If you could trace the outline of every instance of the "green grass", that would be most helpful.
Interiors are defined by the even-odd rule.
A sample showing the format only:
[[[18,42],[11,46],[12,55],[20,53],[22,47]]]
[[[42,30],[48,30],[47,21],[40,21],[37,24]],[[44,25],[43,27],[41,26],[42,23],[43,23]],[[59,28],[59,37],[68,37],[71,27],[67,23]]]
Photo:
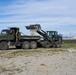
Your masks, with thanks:
[[[76,44],[74,43],[63,43],[62,46],[62,48],[76,48]]]

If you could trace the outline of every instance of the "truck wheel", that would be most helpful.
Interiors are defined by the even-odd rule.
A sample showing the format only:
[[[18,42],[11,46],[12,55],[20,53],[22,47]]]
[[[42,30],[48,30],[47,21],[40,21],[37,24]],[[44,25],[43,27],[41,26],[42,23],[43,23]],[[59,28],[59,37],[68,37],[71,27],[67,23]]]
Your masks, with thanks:
[[[57,42],[56,45],[57,48],[60,48],[61,47],[61,43],[59,42]]]
[[[21,46],[16,46],[17,49],[21,49]]]
[[[9,48],[7,43],[5,42],[1,42],[0,45],[0,49],[3,50],[7,50]]]
[[[43,47],[46,48],[50,48],[50,42],[46,41],[43,43]]]
[[[23,49],[29,49],[29,42],[27,41],[25,41],[22,46]]]
[[[33,40],[30,44],[30,48],[32,49],[36,49],[37,47],[37,43],[34,41]]]
[[[58,42],[61,43],[62,43],[62,38],[59,38]]]
[[[58,41],[54,43],[53,47],[56,48],[60,48],[61,46],[61,45]]]

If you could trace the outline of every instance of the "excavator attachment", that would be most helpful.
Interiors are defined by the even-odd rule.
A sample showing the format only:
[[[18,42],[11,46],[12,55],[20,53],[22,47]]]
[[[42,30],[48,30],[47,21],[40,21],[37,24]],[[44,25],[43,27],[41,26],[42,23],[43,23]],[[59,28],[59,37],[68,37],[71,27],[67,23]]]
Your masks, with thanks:
[[[25,26],[27,30],[32,30],[37,31],[41,30],[41,28],[40,24],[34,24],[36,25]]]
[[[59,38],[58,34],[56,38],[54,34],[54,37],[49,37],[51,36],[47,34],[47,31],[46,33],[43,29],[42,31],[40,24],[35,24],[33,25],[25,26],[27,30],[30,30],[32,36],[33,35],[34,37],[34,32],[36,32],[42,36],[43,37],[43,41],[41,42],[43,42],[42,46],[46,48],[48,48],[52,46],[57,47],[61,46],[60,45],[59,39],[60,37]],[[48,31],[48,33],[49,33],[53,32],[52,31]]]
[[[50,41],[52,41],[48,39],[50,39],[46,32],[43,30],[41,28],[40,24],[36,24],[32,25],[26,26],[25,25],[26,29],[30,30],[33,35],[35,31],[36,32],[42,36],[45,37],[43,38]]]

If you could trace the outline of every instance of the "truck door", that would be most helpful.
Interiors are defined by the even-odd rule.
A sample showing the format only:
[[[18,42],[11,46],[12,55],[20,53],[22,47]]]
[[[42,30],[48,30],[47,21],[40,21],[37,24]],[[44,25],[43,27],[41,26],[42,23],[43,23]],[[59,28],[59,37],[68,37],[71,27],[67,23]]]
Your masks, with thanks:
[[[8,35],[8,39],[11,41],[15,41],[15,31],[14,30],[10,30]]]

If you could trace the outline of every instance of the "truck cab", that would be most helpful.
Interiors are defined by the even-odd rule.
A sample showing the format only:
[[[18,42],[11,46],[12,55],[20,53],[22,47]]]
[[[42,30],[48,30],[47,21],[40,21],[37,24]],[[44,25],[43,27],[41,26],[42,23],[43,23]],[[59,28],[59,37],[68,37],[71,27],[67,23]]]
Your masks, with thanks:
[[[62,41],[62,37],[59,35],[57,31],[47,31],[47,35],[55,41],[57,41],[61,42]]]
[[[10,27],[12,28],[4,29],[2,30],[0,36],[0,49],[8,49],[8,43],[10,43],[10,45],[14,45],[16,42],[16,31],[18,30],[19,32],[19,28],[15,27]]]
[[[11,28],[5,29],[1,31],[0,37],[0,41],[5,40],[9,41],[7,40],[11,41],[14,41],[15,43],[16,39],[16,31],[18,30],[19,32],[19,28],[13,27]]]
[[[50,37],[57,36],[58,34],[58,32],[56,31],[47,31],[47,35]]]

